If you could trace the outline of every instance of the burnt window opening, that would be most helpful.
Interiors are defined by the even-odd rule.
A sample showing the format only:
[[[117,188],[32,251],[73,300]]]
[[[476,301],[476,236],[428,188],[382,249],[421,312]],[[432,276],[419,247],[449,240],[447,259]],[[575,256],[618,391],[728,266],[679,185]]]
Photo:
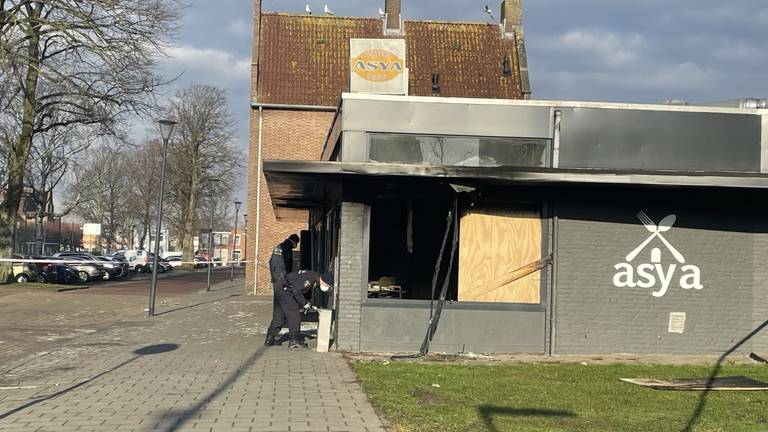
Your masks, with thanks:
[[[501,202],[481,202],[472,207],[466,197],[459,200],[458,244],[452,267],[450,262],[452,233],[448,236],[434,297],[438,298],[446,272],[451,267],[446,300],[462,302],[524,304],[541,304],[543,244],[542,212],[540,204]],[[411,300],[430,300],[432,293],[432,282],[446,227],[446,218],[452,206],[452,198],[436,195],[433,199],[383,198],[371,202],[370,240],[368,254],[368,298],[379,298]]]
[[[383,298],[429,300],[431,295],[432,280],[446,226],[446,217],[453,204],[452,200],[398,199],[378,199],[371,204],[371,217],[368,278],[369,282],[368,298]],[[454,264],[446,300],[457,300],[458,266]],[[441,268],[441,282],[447,270],[450,252],[450,237]],[[437,286],[435,297],[438,297],[441,286]]]
[[[545,167],[547,148],[550,140],[543,139],[481,137],[435,136],[391,134],[370,134],[370,142],[369,161],[374,162],[434,165],[487,167],[505,166],[526,167]]]

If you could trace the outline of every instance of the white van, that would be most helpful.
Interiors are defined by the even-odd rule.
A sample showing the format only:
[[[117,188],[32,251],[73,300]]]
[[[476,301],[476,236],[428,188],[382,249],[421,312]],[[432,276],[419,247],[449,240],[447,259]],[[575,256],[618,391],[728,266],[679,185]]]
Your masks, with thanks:
[[[112,256],[121,256],[125,258],[127,262],[130,271],[134,271],[143,272],[149,261],[150,252],[143,250],[122,250],[112,254]]]

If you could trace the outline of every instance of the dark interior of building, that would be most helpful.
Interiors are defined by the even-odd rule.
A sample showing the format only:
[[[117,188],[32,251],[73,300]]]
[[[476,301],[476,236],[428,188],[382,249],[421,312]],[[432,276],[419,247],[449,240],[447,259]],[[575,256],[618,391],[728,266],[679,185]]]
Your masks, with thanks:
[[[454,204],[451,199],[422,199],[378,199],[371,203],[371,215],[369,269],[369,281],[379,281],[382,286],[399,286],[402,292],[395,291],[387,293],[386,297],[408,299],[430,299],[434,273],[446,229],[448,213]],[[450,260],[452,233],[446,243],[435,299],[438,297]],[[447,295],[448,300],[456,300],[457,274],[457,266],[453,265],[451,279]]]

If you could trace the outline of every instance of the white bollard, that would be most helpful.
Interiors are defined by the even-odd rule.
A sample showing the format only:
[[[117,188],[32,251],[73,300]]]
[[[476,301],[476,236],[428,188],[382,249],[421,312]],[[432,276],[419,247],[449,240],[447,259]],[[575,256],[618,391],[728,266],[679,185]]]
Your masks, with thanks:
[[[332,310],[328,309],[319,309],[319,313],[317,335],[317,352],[328,352],[330,344],[331,330]]]

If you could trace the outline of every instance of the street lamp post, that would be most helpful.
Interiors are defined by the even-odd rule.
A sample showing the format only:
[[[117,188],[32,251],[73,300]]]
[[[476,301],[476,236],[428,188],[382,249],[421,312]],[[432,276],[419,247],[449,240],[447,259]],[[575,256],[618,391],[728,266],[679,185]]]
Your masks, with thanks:
[[[214,186],[220,179],[210,179],[210,196],[211,210],[208,234],[208,260],[207,283],[207,287],[206,291],[211,291],[212,270],[213,260],[213,228],[215,208],[214,195]]]
[[[234,201],[236,211],[234,228],[233,245],[231,259],[232,259],[231,274],[230,279],[232,282],[234,278],[235,264],[234,258],[236,245],[237,235],[237,227],[239,211],[240,205],[243,204],[239,201]]]
[[[244,213],[243,217],[244,219],[244,233],[241,239],[241,244],[243,247],[241,254],[242,260],[245,261],[246,268],[247,270],[248,260],[247,262],[248,256],[247,257],[248,236],[247,238],[248,232],[248,215]]]
[[[161,119],[159,122],[163,143],[162,154],[162,165],[158,203],[158,207],[156,225],[156,232],[154,250],[152,278],[151,281],[149,302],[148,315],[150,317],[154,316],[157,280],[159,252],[159,247],[161,231],[161,224],[163,208],[164,182],[166,167],[167,146],[176,122],[168,119]]]

